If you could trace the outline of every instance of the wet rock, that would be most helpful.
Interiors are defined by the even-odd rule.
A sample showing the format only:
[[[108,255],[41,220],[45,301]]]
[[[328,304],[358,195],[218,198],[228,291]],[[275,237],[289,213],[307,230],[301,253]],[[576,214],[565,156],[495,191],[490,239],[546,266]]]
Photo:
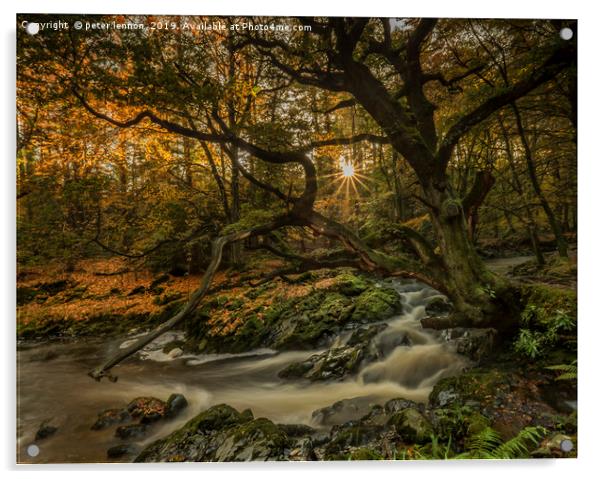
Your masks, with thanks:
[[[54,426],[50,425],[47,421],[43,423],[42,423],[36,433],[35,438],[37,440],[42,440],[47,438],[53,435],[57,432],[58,428]]]
[[[380,324],[367,327],[362,327],[355,330],[353,332],[346,344],[347,346],[366,345],[378,334],[388,327],[386,324]]]
[[[163,353],[168,354],[173,350],[176,349],[182,349],[185,343],[182,340],[176,339],[172,341],[170,341],[163,346],[162,351]]]
[[[345,345],[337,348],[333,348],[319,354],[313,355],[304,361],[291,364],[279,372],[279,376],[285,378],[304,378],[314,381],[342,379],[351,374],[357,373],[362,364],[375,360],[378,356],[377,350],[371,342],[372,338],[388,326],[384,324],[380,324],[366,328],[360,328],[354,331]]]
[[[332,425],[341,424],[354,419],[359,419],[363,417],[371,411],[375,399],[371,396],[364,396],[353,398],[340,400],[329,406],[317,410],[312,413],[312,419],[316,424],[325,425]]]
[[[153,411],[147,413],[140,417],[140,424],[151,424],[160,420],[164,418],[164,417],[165,416],[158,412]]]
[[[284,431],[268,419],[262,418],[255,419],[249,410],[239,412],[226,404],[221,404],[204,411],[188,422],[185,426],[166,437],[149,445],[134,461],[139,462],[184,461],[240,461],[263,460],[283,460],[293,444]]]
[[[454,310],[452,303],[446,298],[442,296],[436,296],[430,299],[425,308],[425,312],[427,316],[441,316],[448,315]]]
[[[402,398],[395,398],[386,402],[384,408],[388,414],[392,414],[403,410],[409,408],[418,408],[418,404],[413,401]]]
[[[313,356],[304,361],[292,363],[286,367],[282,370],[278,372],[278,376],[282,378],[300,378],[310,371],[314,366]]]
[[[223,462],[240,461],[282,460],[286,458],[285,450],[290,446],[290,441],[286,434],[281,430],[272,422],[265,418],[258,418],[246,423],[244,423],[229,431],[225,435],[214,455],[214,460]]]
[[[290,452],[288,455],[287,460],[296,461],[314,461],[318,459],[316,455],[314,450],[314,446],[313,442],[311,438],[306,437],[299,440],[294,443]]]
[[[398,346],[412,346],[412,340],[410,335],[400,332],[394,331],[390,333],[379,337],[377,342],[375,345],[376,356],[380,359],[385,358],[391,354]]]
[[[341,379],[350,374],[357,372],[362,361],[365,357],[364,352],[364,348],[359,345],[354,347],[345,347],[330,349],[324,353],[312,358],[314,363],[312,369],[305,373],[304,377],[313,381],[337,379]]]
[[[92,425],[91,430],[100,430],[105,429],[113,425],[125,422],[131,419],[131,416],[127,409],[107,409],[99,414],[96,422]]]
[[[115,432],[115,436],[124,439],[131,439],[141,437],[145,435],[147,431],[148,426],[145,424],[128,424],[130,425],[119,426]]]
[[[389,418],[388,425],[393,427],[398,434],[407,442],[411,444],[422,444],[429,441],[434,432],[431,424],[417,409],[411,408],[408,408],[396,413]]]
[[[138,452],[138,448],[132,444],[120,444],[107,449],[107,457],[111,459],[115,459],[120,458],[124,456],[136,454]]]
[[[365,446],[371,446],[371,448],[375,448],[383,429],[379,426],[368,425],[352,421],[339,426],[334,426],[331,433],[332,439],[326,445],[324,449],[324,459],[329,460],[340,460],[347,459],[354,448]]]
[[[436,316],[426,316],[420,320],[421,324],[424,329],[440,330],[453,328],[455,319],[450,316],[446,315],[439,316],[435,315]]]
[[[491,328],[478,329],[472,328],[466,330],[464,334],[456,341],[456,351],[461,354],[478,363],[490,356],[493,351],[497,337],[497,333],[495,329]]]
[[[431,407],[445,407],[450,405],[460,398],[460,394],[456,392],[455,388],[451,387],[446,388],[441,385],[439,388],[435,389],[430,393],[429,399],[429,403]]]
[[[168,399],[166,404],[165,415],[166,418],[172,418],[176,416],[184,409],[188,406],[188,402],[185,397],[181,394],[172,394]]]
[[[127,407],[127,410],[133,418],[140,419],[141,422],[146,423],[150,423],[158,420],[164,417],[167,406],[165,402],[159,399],[152,397],[138,397],[130,402]]]
[[[303,424],[278,424],[278,427],[290,437],[293,438],[297,438],[305,436],[309,436],[315,433],[317,431],[310,426]]]
[[[385,425],[389,418],[390,414],[387,413],[383,406],[379,405],[373,405],[369,413],[362,417],[359,422],[364,425],[373,426],[377,426],[381,427]]]
[[[176,347],[177,348],[174,348],[167,354],[169,358],[174,359],[175,359],[183,355],[184,351],[180,348]]]

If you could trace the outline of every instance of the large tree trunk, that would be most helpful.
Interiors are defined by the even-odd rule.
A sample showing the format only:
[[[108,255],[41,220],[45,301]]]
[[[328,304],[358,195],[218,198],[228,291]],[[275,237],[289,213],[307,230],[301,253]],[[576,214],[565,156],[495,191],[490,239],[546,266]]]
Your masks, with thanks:
[[[469,232],[461,200],[453,196],[453,192],[448,187],[443,193],[430,184],[424,187],[425,198],[431,206],[430,215],[436,237],[445,277],[446,294],[454,304],[456,312],[452,319],[452,324],[475,327],[492,326],[501,330],[511,328],[516,322],[516,316],[510,313],[514,306],[505,299],[510,289],[508,282],[489,271],[478,254],[473,243],[469,238]]]

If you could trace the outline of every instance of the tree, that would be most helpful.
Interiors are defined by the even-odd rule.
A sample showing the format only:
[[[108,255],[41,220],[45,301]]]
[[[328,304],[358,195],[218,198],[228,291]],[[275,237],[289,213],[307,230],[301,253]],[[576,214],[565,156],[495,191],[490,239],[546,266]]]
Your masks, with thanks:
[[[297,226],[341,242],[347,254],[335,264],[351,264],[371,272],[417,278],[446,293],[455,305],[454,323],[475,326],[493,325],[501,329],[512,323],[513,296],[508,284],[485,269],[469,234],[467,219],[475,224],[477,211],[494,182],[486,173],[476,174],[474,183],[462,198],[450,183],[448,171],[456,146],[465,135],[496,112],[555,79],[575,64],[576,40],[560,41],[555,25],[538,21],[535,35],[528,33],[530,22],[481,21],[477,29],[505,42],[503,49],[513,60],[502,78],[492,58],[479,58],[478,46],[466,41],[473,25],[465,21],[453,21],[352,18],[276,20],[293,26],[308,25],[312,30],[292,28],[287,31],[262,31],[233,34],[190,32],[176,37],[123,32],[117,44],[113,35],[102,32],[84,36],[76,33],[42,46],[56,64],[62,61],[58,81],[92,116],[120,129],[155,127],[175,135],[196,139],[204,145],[217,145],[231,159],[231,197],[238,196],[238,173],[255,188],[270,194],[280,202],[271,215],[254,215],[231,224],[214,242],[212,261],[201,286],[185,309],[165,325],[171,327],[198,305],[220,261],[224,244],[260,235],[269,250],[286,258],[293,256],[307,268],[334,264],[326,258],[309,259],[283,252],[269,244],[273,230]],[[434,233],[434,243],[411,228],[397,224],[396,231],[411,250],[392,256],[369,246],[354,230],[318,211],[319,183],[316,155],[323,149],[339,145],[355,145],[364,142],[390,145],[394,157],[400,155],[416,177],[419,201],[426,207]],[[313,121],[317,128],[308,132],[312,117],[299,104],[320,94],[341,98],[325,115],[356,107],[368,119],[366,131],[341,137],[329,134],[326,121]],[[254,157],[285,175],[269,183],[249,169]],[[232,101],[232,82],[242,65],[252,65],[244,87],[236,85],[243,101]],[[228,61],[229,79],[225,81],[218,73],[222,61]],[[225,56],[210,57],[203,53],[224,47]],[[115,363],[110,361],[94,375],[99,378]],[[142,347],[159,329],[133,347]],[[261,118],[270,111],[268,122]]]

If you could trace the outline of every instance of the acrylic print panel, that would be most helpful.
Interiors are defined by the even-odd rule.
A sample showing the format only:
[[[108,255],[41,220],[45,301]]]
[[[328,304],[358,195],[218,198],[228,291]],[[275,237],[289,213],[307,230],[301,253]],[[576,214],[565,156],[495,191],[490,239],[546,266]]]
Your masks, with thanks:
[[[27,14],[17,16],[17,233],[17,393],[17,461],[21,463],[383,460],[576,457],[576,192],[576,20],[549,20],[373,18],[302,18]]]

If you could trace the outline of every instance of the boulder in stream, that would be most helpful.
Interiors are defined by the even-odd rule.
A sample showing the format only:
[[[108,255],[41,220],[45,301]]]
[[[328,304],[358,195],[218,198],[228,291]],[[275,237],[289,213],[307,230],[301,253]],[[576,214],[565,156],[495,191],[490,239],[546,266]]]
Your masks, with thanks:
[[[165,414],[165,418],[172,418],[176,416],[184,409],[188,406],[188,402],[185,397],[181,394],[173,394],[167,399]]]
[[[138,397],[130,402],[127,407],[127,410],[133,418],[140,419],[140,423],[151,423],[161,419],[165,416],[167,405],[164,401],[153,397]]]
[[[361,418],[370,412],[374,403],[374,398],[371,396],[363,396],[359,397],[340,400],[329,406],[317,410],[312,413],[312,419],[316,424],[325,425],[330,425],[341,424],[348,421]]]
[[[343,346],[331,348],[324,352],[314,355],[303,361],[290,364],[278,373],[279,377],[286,378],[304,378],[313,381],[320,381],[344,378],[359,371],[361,365],[376,360],[379,354],[376,348],[371,342],[372,338],[386,328],[386,324],[379,324],[368,327],[363,327],[355,330]]]
[[[48,425],[49,421],[44,421],[40,426],[36,433],[35,438],[37,441],[48,438],[49,437],[53,435],[57,432],[58,428],[49,424]]]
[[[115,433],[116,437],[123,439],[129,439],[141,437],[145,435],[147,431],[148,427],[146,424],[130,424],[128,425],[120,426],[116,429]]]
[[[98,416],[96,422],[92,425],[91,430],[100,430],[105,429],[113,425],[122,423],[127,421],[131,419],[131,416],[127,409],[120,409],[115,408],[102,411]]]
[[[281,428],[266,418],[254,418],[250,410],[240,412],[224,403],[212,407],[193,418],[185,426],[164,438],[151,444],[136,458],[135,462],[229,461],[282,460],[286,458],[287,452],[294,443]]]

